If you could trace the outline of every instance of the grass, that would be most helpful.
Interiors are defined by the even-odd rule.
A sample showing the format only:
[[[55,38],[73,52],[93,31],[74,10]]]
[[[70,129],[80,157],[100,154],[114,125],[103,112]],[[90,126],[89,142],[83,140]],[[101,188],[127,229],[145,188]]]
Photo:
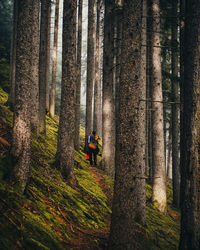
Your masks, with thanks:
[[[58,118],[52,119],[47,116],[47,133],[38,137],[33,133],[32,136],[32,170],[27,189],[24,195],[19,194],[16,187],[8,182],[9,168],[10,163],[9,156],[4,150],[0,157],[0,249],[90,249],[104,249],[106,248],[109,231],[113,182],[102,170],[95,168],[91,169],[85,158],[83,151],[75,152],[75,158],[74,165],[77,182],[77,187],[70,186],[64,181],[60,172],[53,164],[56,151],[57,141]],[[152,190],[151,186],[147,184],[147,210],[146,208],[147,221],[145,226],[138,225],[139,231],[137,238],[138,249],[178,249],[178,244],[180,229],[179,222],[180,213],[172,205],[172,194],[171,183],[168,181],[168,211],[164,216],[158,212],[150,201]],[[5,129],[10,130],[12,123],[12,112],[4,104],[7,100],[7,95],[4,91],[0,89],[0,123]],[[81,139],[84,143],[84,129],[81,127]]]

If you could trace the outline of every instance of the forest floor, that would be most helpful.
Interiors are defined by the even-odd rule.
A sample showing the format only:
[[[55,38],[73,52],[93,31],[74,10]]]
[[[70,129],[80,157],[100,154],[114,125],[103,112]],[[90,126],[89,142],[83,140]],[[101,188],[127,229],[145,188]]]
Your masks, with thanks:
[[[81,132],[82,145],[80,152],[75,152],[75,159],[74,166],[77,182],[77,186],[71,186],[66,183],[62,177],[54,161],[56,151],[58,123],[58,118],[50,119],[47,115],[47,129],[46,136],[41,134],[38,138],[33,132],[32,137],[32,151],[31,155],[32,167],[31,174],[25,194],[20,194],[15,183],[10,183],[9,178],[10,169],[12,166],[12,162],[9,156],[11,141],[12,113],[9,108],[5,104],[7,100],[7,94],[0,89],[0,249],[35,249],[81,249],[85,250],[90,249],[106,249],[109,235],[110,220],[113,190],[113,181],[101,168],[101,164],[96,167],[90,167],[83,151],[84,131],[82,127]],[[146,187],[147,203],[146,216],[147,214],[147,221],[145,226],[138,225],[138,231],[135,249],[178,249],[178,245],[180,230],[180,212],[172,206],[172,193],[171,182],[167,181],[168,210],[166,214],[162,214],[157,211],[156,205],[151,203],[152,188],[148,183]],[[102,159],[98,156],[98,163]]]

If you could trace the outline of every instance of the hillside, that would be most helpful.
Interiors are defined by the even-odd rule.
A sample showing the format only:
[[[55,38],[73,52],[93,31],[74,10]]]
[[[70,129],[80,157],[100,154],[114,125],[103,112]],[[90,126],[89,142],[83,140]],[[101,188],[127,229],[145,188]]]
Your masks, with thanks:
[[[11,142],[12,113],[5,104],[7,100],[7,94],[0,89],[0,249],[85,249],[106,249],[109,233],[112,194],[113,190],[113,181],[99,168],[89,167],[88,163],[85,159],[85,155],[82,150],[79,152],[75,152],[75,160],[74,165],[77,182],[77,186],[70,186],[66,184],[61,175],[59,170],[54,163],[54,158],[56,150],[58,123],[58,119],[50,119],[47,115],[47,136],[41,135],[37,138],[35,134],[32,134],[32,168],[31,175],[27,189],[24,195],[19,194],[15,183],[9,183],[9,175],[12,164],[8,154]],[[138,249],[178,249],[180,212],[172,207],[172,192],[170,180],[168,182],[168,210],[166,215],[160,214],[156,209],[156,204],[152,204],[150,199],[152,190],[150,185],[147,184],[147,222],[145,227],[138,225],[138,230],[137,241]],[[81,129],[82,146],[83,146],[84,128]]]

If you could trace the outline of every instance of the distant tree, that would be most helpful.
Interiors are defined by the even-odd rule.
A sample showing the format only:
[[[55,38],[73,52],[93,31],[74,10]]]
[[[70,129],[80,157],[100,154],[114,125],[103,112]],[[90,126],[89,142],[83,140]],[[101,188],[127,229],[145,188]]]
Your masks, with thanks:
[[[15,95],[14,118],[13,135],[13,139],[11,153],[13,160],[13,176],[20,184],[23,193],[29,176],[30,168],[30,147],[31,125],[30,121],[31,115],[30,111],[31,105],[31,96],[30,91],[34,80],[32,72],[33,59],[36,59],[32,55],[32,43],[33,39],[32,34],[33,30],[32,26],[35,21],[34,19],[37,18],[37,13],[33,14],[32,8],[36,1],[30,0],[23,0],[16,2],[18,3],[17,10],[18,8],[17,23],[16,60],[17,61],[16,68]]]
[[[56,0],[55,13],[55,17],[54,34],[53,50],[52,61],[52,81],[51,85],[50,100],[49,110],[50,116],[51,117],[53,118],[55,114],[55,103],[56,85],[56,81],[57,63],[57,56],[58,38],[58,33],[59,15],[59,0]]]
[[[145,223],[145,206],[146,202],[145,189],[145,102],[140,100],[145,99],[145,82],[143,82],[140,74],[141,68],[141,60],[142,8],[142,1],[138,0],[134,1],[125,0],[123,10],[122,44],[121,63],[121,75],[119,98],[119,111],[117,119],[116,146],[116,168],[114,192],[113,207],[112,211],[110,236],[108,249],[136,249],[136,238],[137,223]]]
[[[46,132],[46,115],[47,89],[47,84],[48,86],[47,79],[47,74],[48,62],[47,64],[48,56],[48,42],[49,22],[49,16],[50,0],[41,0],[41,8],[40,29],[40,42],[39,63],[39,120],[40,132]]]
[[[178,77],[179,70],[178,67],[179,62],[178,59],[179,58],[178,51],[178,0],[173,0],[172,3],[172,17],[174,17],[172,20],[172,103],[173,101],[172,108],[172,169],[173,177],[172,175],[173,185],[173,204],[177,207],[179,207],[180,199],[180,166],[179,161],[180,163],[179,156],[179,108],[178,104],[179,98],[179,82],[177,81]]]
[[[51,6],[52,2],[53,1],[49,0],[48,5],[48,11],[47,9],[48,15],[47,13],[48,23],[47,44],[46,67],[46,112],[50,111],[49,110],[49,104],[50,104],[49,100],[50,94],[50,83],[49,79],[50,75],[50,52],[51,36]]]
[[[77,54],[77,72],[76,91],[76,99],[75,118],[75,149],[79,151],[80,145],[80,101],[81,83],[81,70],[82,46],[82,15],[83,1],[81,0],[79,0],[78,9],[78,29]]]
[[[114,62],[114,26],[112,20],[114,17],[114,11],[115,4],[113,1],[107,0],[105,3],[104,31],[104,43],[103,66],[103,107],[103,111],[102,137],[103,141],[102,150],[102,154],[103,166],[105,170],[109,175],[114,176],[115,166],[115,117],[114,94],[113,74]]]
[[[181,150],[181,182],[182,194],[181,198],[182,202],[181,207],[181,234],[179,246],[179,249],[200,249],[200,208],[199,204],[200,198],[200,127],[200,73],[200,27],[200,1],[196,0],[191,1],[187,0],[185,2],[185,22],[181,24],[184,25],[184,48],[183,52],[184,68],[184,77],[182,85],[182,92],[184,101],[183,106],[182,128],[181,135],[182,139]]]
[[[59,138],[58,149],[60,165],[61,170],[64,177],[67,181],[73,183],[75,179],[74,174],[74,147],[75,125],[75,102],[76,76],[76,23],[77,5],[77,1],[71,0],[64,0],[63,15],[63,37],[62,72],[62,81],[61,104],[60,110],[59,131]]]
[[[86,100],[86,117],[85,136],[85,147],[87,144],[87,138],[90,133],[91,133],[92,127],[92,99],[93,95],[94,77],[94,73],[95,65],[94,56],[95,36],[95,29],[96,21],[95,23],[96,15],[96,0],[89,0],[88,3],[88,35],[87,54],[87,81]]]
[[[164,141],[163,116],[163,111],[162,80],[161,61],[160,26],[160,7],[159,0],[152,0],[152,28],[153,32],[152,37],[152,110],[153,108],[152,117],[152,141],[153,147],[152,151],[153,177],[153,193],[152,200],[158,202],[158,208],[161,212],[165,212],[167,203],[166,196],[166,181],[165,164]]]

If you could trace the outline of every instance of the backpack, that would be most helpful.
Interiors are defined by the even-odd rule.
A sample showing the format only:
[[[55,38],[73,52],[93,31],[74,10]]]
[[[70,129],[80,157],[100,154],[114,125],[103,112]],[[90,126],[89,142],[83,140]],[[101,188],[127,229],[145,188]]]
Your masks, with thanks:
[[[95,150],[96,148],[97,150],[98,144],[98,137],[96,136],[90,135],[88,140],[89,144],[88,142],[88,147]]]

